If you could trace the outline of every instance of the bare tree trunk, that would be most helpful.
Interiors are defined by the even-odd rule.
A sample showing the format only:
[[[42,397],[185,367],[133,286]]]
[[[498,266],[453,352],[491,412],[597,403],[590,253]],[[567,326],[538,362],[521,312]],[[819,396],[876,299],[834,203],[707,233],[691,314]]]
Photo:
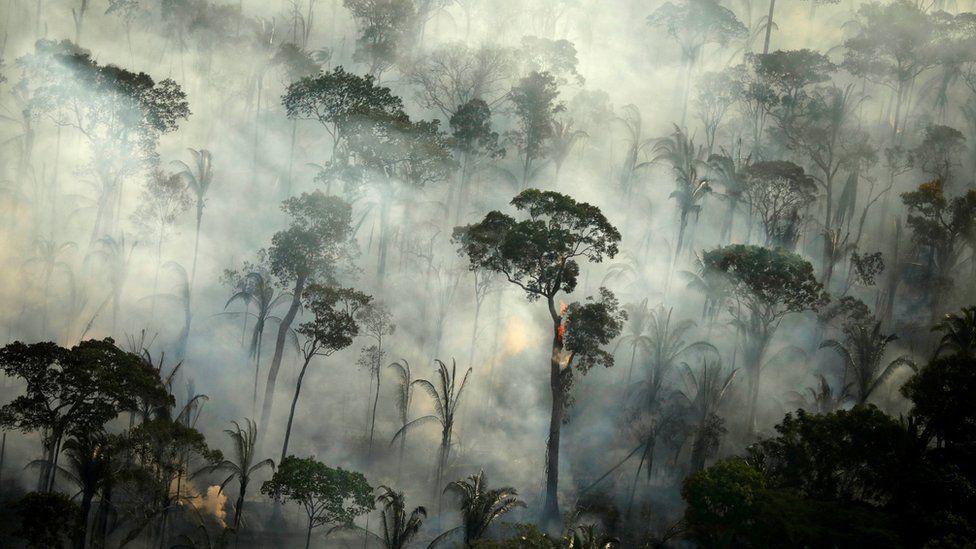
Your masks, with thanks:
[[[283,462],[287,456],[288,445],[290,438],[296,406],[300,393],[302,382],[313,354],[306,357],[303,365],[297,380],[294,396],[292,401],[285,434],[284,439],[281,456],[279,463]]]
[[[288,331],[297,314],[306,281],[306,276],[300,276],[296,281],[293,293],[293,300],[288,310],[279,325],[274,355],[269,370],[262,409],[262,413],[260,425],[268,425],[272,409],[277,375],[280,369],[287,337]]]
[[[559,448],[562,420],[564,409],[564,394],[560,358],[562,350],[561,321],[561,315],[557,312],[553,297],[548,297],[549,311],[553,321],[553,330],[552,351],[550,359],[550,370],[551,412],[546,454],[546,492],[542,518],[543,525],[552,526],[558,523],[560,519],[558,500]]]
[[[775,4],[775,0],[770,0],[769,10],[766,24],[766,28],[763,51],[763,55],[768,54],[769,50],[772,26],[773,26],[773,19]]]

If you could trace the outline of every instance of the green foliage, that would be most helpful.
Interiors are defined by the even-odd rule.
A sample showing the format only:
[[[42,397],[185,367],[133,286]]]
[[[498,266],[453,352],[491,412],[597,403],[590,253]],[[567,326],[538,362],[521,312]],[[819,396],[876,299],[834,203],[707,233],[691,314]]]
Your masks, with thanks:
[[[340,142],[344,142],[346,136],[355,121],[362,120],[404,117],[402,100],[391,92],[389,88],[377,85],[372,75],[359,76],[345,71],[341,65],[329,72],[313,76],[308,76],[290,84],[282,98],[282,103],[289,118],[316,120],[328,130],[338,148]]]
[[[806,497],[817,500],[862,502],[875,505],[882,505],[890,500],[893,492],[890,480],[898,471],[900,453],[904,439],[904,429],[899,423],[871,405],[855,407],[851,410],[841,410],[825,415],[814,415],[799,409],[795,414],[788,414],[776,428],[777,436],[759,442],[750,448],[750,459],[760,465],[770,486],[794,490]]]
[[[950,198],[945,194],[942,180],[936,180],[920,185],[916,191],[902,193],[901,198],[908,210],[907,222],[913,233],[913,240],[919,246],[929,251],[928,263],[931,275],[936,277],[936,287],[943,286],[950,281],[950,273],[960,259],[964,239],[976,226],[976,190],[970,190],[958,197]]]
[[[845,371],[853,377],[853,386],[857,404],[865,404],[869,397],[901,366],[915,367],[913,362],[905,356],[897,358],[886,365],[883,362],[888,345],[897,339],[895,335],[882,333],[881,322],[871,318],[846,322],[843,330],[845,335],[843,343],[835,340],[826,340],[819,346],[833,348],[843,359]]]
[[[99,166],[95,170],[116,162],[114,168],[126,171],[136,167],[127,156],[139,152],[142,160],[153,162],[157,159],[155,149],[159,136],[176,130],[180,121],[187,118],[190,112],[185,93],[175,81],[167,79],[157,83],[146,73],[135,73],[113,65],[101,65],[91,57],[91,53],[67,41],[38,40],[34,52],[17,60],[33,88],[31,109],[35,112],[50,114],[60,123],[77,127],[96,149]]]
[[[601,365],[608,368],[613,366],[614,359],[612,354],[601,349],[619,335],[627,316],[626,311],[620,308],[618,301],[612,292],[603,287],[599,289],[600,296],[598,300],[588,297],[585,303],[575,302],[569,305],[565,314],[564,348],[572,353],[572,361],[581,372],[585,373],[594,366]]]
[[[311,313],[312,319],[299,325],[297,331],[306,338],[306,348],[309,355],[316,354],[329,355],[350,345],[359,332],[357,317],[361,309],[370,305],[371,297],[351,288],[339,288],[312,283],[303,293],[303,303],[305,310]]]
[[[546,157],[549,153],[549,142],[552,138],[554,116],[565,109],[564,105],[556,100],[559,94],[555,78],[548,72],[532,72],[519,81],[519,84],[511,89],[509,97],[514,106],[518,122],[518,130],[510,135],[523,159],[523,185],[527,184],[531,175],[531,164],[536,160]]]
[[[444,492],[454,493],[458,498],[463,522],[462,528],[464,544],[469,545],[483,538],[489,528],[495,521],[518,507],[525,507],[525,503],[518,499],[517,491],[513,488],[509,487],[489,489],[483,471],[476,475],[449,483]]]
[[[498,133],[491,130],[491,112],[487,103],[483,99],[477,98],[458,106],[456,111],[450,118],[449,122],[455,146],[461,151],[467,154],[490,156],[499,156],[504,154],[504,149],[498,149]]]
[[[895,87],[902,85],[914,78],[934,63],[933,53],[936,45],[933,41],[936,35],[932,17],[914,4],[905,0],[900,0],[886,4],[873,2],[862,5],[858,10],[858,32],[844,42],[845,52],[844,67],[856,76],[862,76]]]
[[[970,355],[956,354],[935,359],[922,369],[903,386],[902,393],[913,402],[912,414],[922,425],[927,436],[937,440],[939,445],[953,447],[971,457],[976,449],[976,403],[970,393],[976,385],[976,361]]]
[[[945,351],[950,351],[959,355],[972,356],[976,353],[976,306],[963,307],[959,313],[946,313],[932,330],[942,332],[936,356]]]
[[[373,490],[362,474],[340,468],[332,468],[311,458],[299,458],[289,455],[279,466],[273,477],[262,485],[261,492],[275,500],[282,503],[292,502],[302,506],[308,516],[310,529],[328,524],[337,525],[350,525],[356,517],[367,513],[374,508]]]
[[[62,493],[47,493],[31,492],[12,504],[21,520],[19,528],[13,534],[25,540],[30,548],[42,548],[67,547],[69,542],[83,525],[80,508]]]
[[[0,366],[6,375],[24,380],[27,392],[0,408],[0,424],[7,428],[28,432],[44,430],[52,443],[66,433],[73,432],[82,433],[100,431],[107,422],[117,417],[122,411],[135,411],[139,402],[149,402],[161,405],[169,401],[169,395],[162,386],[157,372],[137,355],[123,351],[116,346],[111,338],[103,340],[86,340],[68,350],[53,343],[26,344],[15,342],[0,349]]]
[[[678,43],[682,51],[683,61],[688,64],[697,59],[706,44],[713,43],[724,45],[735,39],[744,38],[747,34],[747,30],[732,11],[722,6],[714,0],[686,0],[678,4],[667,2],[658,8],[646,19],[649,25],[664,28]]]
[[[380,486],[381,493],[377,498],[377,502],[383,505],[381,513],[383,536],[378,536],[386,549],[405,549],[411,541],[419,532],[428,514],[423,506],[417,507],[407,514],[405,499],[402,492],[396,491],[387,486]]]
[[[598,208],[587,203],[577,202],[570,197],[556,192],[528,189],[515,197],[511,203],[518,210],[528,214],[528,219],[519,221],[499,211],[492,211],[479,223],[454,229],[454,241],[460,245],[460,253],[469,257],[471,270],[486,269],[503,274],[512,283],[522,288],[530,301],[542,297],[551,298],[561,291],[569,293],[575,289],[579,272],[578,257],[594,262],[601,262],[604,256],[612,258],[616,255],[620,234]]]
[[[815,309],[825,303],[826,297],[822,286],[815,278],[811,264],[794,253],[779,249],[773,250],[759,246],[735,244],[703,253],[703,263],[706,270],[725,274],[728,280],[730,293],[742,301],[751,313],[764,320],[773,321],[789,313]]]
[[[411,41],[419,28],[419,12],[411,0],[343,0],[343,4],[350,12],[360,27],[360,34],[356,42],[357,47],[353,57],[356,61],[369,63],[371,74],[378,75],[396,63],[400,55],[412,45]]]
[[[948,126],[930,124],[924,128],[924,137],[918,145],[910,151],[915,165],[925,174],[948,185],[953,181],[953,170],[961,165],[957,158],[965,149],[966,138],[960,131]]]
[[[267,253],[270,269],[282,285],[288,285],[294,281],[319,278],[327,280],[333,276],[341,261],[349,257],[353,246],[349,239],[351,232],[351,207],[337,197],[324,195],[320,190],[284,200],[282,208],[292,219],[290,227],[272,236],[272,243]]]
[[[760,500],[765,484],[761,474],[743,459],[733,458],[718,463],[687,478],[682,486],[682,496],[688,504],[685,513],[685,520],[692,538],[706,546],[713,547],[723,547],[731,545],[732,540],[749,532],[755,523],[755,517],[760,505]]]
[[[760,161],[750,165],[743,170],[747,181],[746,192],[750,206],[760,219],[766,236],[766,244],[772,246],[781,246],[791,249],[796,242],[800,213],[816,200],[818,188],[815,180],[804,172],[803,168],[789,161]]]

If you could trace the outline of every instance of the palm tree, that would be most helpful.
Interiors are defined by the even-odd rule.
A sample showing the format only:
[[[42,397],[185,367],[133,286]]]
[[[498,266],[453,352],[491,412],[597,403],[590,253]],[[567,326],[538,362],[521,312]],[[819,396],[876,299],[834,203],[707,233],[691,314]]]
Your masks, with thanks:
[[[253,316],[255,320],[250,341],[249,354],[254,361],[255,371],[254,388],[252,398],[252,412],[256,407],[256,403],[259,381],[261,356],[264,330],[268,321],[281,323],[281,318],[271,314],[274,309],[283,304],[290,303],[293,297],[290,292],[282,292],[275,295],[276,289],[267,273],[262,270],[255,270],[247,273],[237,282],[237,290],[226,302],[224,309],[235,301],[243,301],[247,307],[244,313],[227,313],[231,314],[240,314],[246,316]],[[247,312],[252,304],[255,309],[254,313]],[[290,331],[294,343],[296,343],[294,333]]]
[[[69,251],[77,248],[76,244],[70,241],[57,243],[50,239],[41,237],[35,240],[35,255],[25,262],[25,266],[38,264],[42,273],[39,280],[43,289],[43,308],[41,333],[46,334],[47,328],[51,280],[55,272],[59,270],[71,276],[71,267],[60,258]]]
[[[28,466],[48,469],[53,468],[56,475],[60,475],[75,484],[79,490],[75,497],[81,496],[81,505],[82,528],[76,533],[75,547],[85,547],[88,531],[87,525],[94,497],[108,485],[116,475],[118,470],[117,450],[118,446],[117,438],[102,431],[78,433],[64,443],[62,450],[64,466],[53,463],[47,460],[34,460]]]
[[[650,314],[648,306],[648,299],[644,298],[639,304],[630,304],[624,307],[627,313],[627,327],[616,345],[617,349],[622,345],[628,345],[631,349],[631,356],[627,379],[627,387],[630,387],[638,350],[645,352],[649,349],[651,342],[647,333],[649,325],[648,321]],[[613,352],[616,353],[616,347]]]
[[[413,420],[404,425],[394,436],[391,444],[396,441],[398,437],[405,435],[408,430],[425,423],[436,422],[441,426],[441,440],[435,478],[435,488],[439,488],[448,461],[456,416],[463,390],[473,369],[469,367],[458,385],[456,367],[456,361],[452,359],[452,365],[450,369],[440,359],[434,359],[437,366],[437,385],[425,379],[414,380],[411,384],[421,387],[431,398],[434,404],[434,413]]]
[[[881,321],[854,323],[846,326],[844,330],[846,336],[844,343],[831,339],[822,342],[820,348],[830,347],[836,351],[844,361],[845,371],[853,374],[854,399],[859,406],[865,404],[872,393],[882,384],[901,366],[907,366],[915,370],[915,365],[908,357],[900,356],[883,367],[882,363],[888,344],[897,339],[897,336],[881,333]]]
[[[850,391],[853,384],[847,383],[838,393],[823,374],[818,376],[818,383],[816,387],[807,387],[805,393],[793,391],[789,392],[797,407],[805,409],[812,409],[814,413],[822,415],[831,413],[838,408],[846,400],[851,398]]]
[[[733,369],[726,373],[720,360],[709,362],[703,358],[701,370],[696,373],[687,363],[683,364],[683,375],[686,387],[681,393],[691,406],[695,424],[691,460],[691,467],[693,472],[701,471],[708,456],[716,450],[724,429],[722,419],[717,415],[717,411],[724,401],[739,369]]]
[[[448,535],[459,530],[463,531],[464,546],[482,538],[493,522],[518,507],[525,507],[524,502],[518,499],[518,493],[514,488],[508,487],[493,489],[488,489],[484,471],[464,479],[451,482],[447,486],[444,491],[458,495],[463,524],[442,534],[431,543],[432,546]]]
[[[181,362],[185,359],[192,319],[191,308],[191,290],[190,283],[185,270],[180,264],[173,261],[168,261],[162,266],[171,272],[176,276],[177,280],[174,291],[170,293],[160,295],[160,297],[175,304],[180,308],[183,315],[183,324],[177,340],[176,353],[176,362]]]
[[[649,483],[653,471],[653,461],[659,427],[664,383],[682,356],[695,349],[708,349],[718,353],[714,346],[704,341],[689,343],[684,339],[686,332],[696,326],[695,321],[688,320],[672,322],[673,308],[666,309],[661,305],[649,312],[648,337],[649,343],[645,360],[646,370],[646,377],[636,385],[637,413],[649,419],[649,425],[640,436],[640,459],[632,486],[630,499],[632,503],[642,468]],[[636,454],[631,452],[624,461]]]
[[[127,247],[124,231],[118,239],[107,235],[100,238],[94,243],[99,247],[88,254],[88,255],[101,258],[108,269],[107,279],[111,290],[99,310],[111,300],[112,306],[112,329],[110,333],[114,334],[116,329],[119,309],[132,255],[138,242],[134,242]]]
[[[256,462],[255,449],[257,437],[257,424],[249,419],[245,419],[244,427],[232,420],[233,429],[227,429],[223,431],[231,438],[233,445],[233,460],[226,459],[216,464],[205,467],[197,472],[194,476],[204,473],[208,474],[216,472],[229,473],[219,486],[222,493],[227,484],[236,479],[239,486],[239,492],[235,507],[234,519],[232,524],[235,531],[240,527],[247,488],[253,474],[267,467],[275,468],[274,460],[266,459]]]
[[[976,352],[976,306],[969,306],[961,309],[961,313],[948,313],[936,325],[932,330],[944,333],[935,352],[936,356],[947,350],[963,356],[973,356]]]
[[[409,410],[413,394],[413,389],[411,372],[409,363],[404,359],[388,364],[388,368],[394,368],[399,378],[399,384],[397,388],[396,403],[397,410],[400,417],[401,425],[401,429],[406,426],[408,422]],[[406,436],[405,432],[400,439],[400,445],[397,477],[399,480],[402,470],[402,466],[405,448]]]
[[[665,161],[670,164],[675,178],[676,188],[669,196],[677,202],[679,213],[679,229],[674,255],[675,263],[681,251],[688,222],[688,216],[693,213],[697,215],[701,210],[701,203],[711,189],[707,181],[700,177],[699,172],[705,165],[705,148],[695,145],[694,140],[686,135],[676,124],[671,136],[660,139],[654,147],[655,154],[654,162]]]
[[[196,197],[196,217],[195,238],[190,281],[191,292],[194,284],[197,264],[199,242],[203,213],[206,203],[206,196],[213,181],[212,158],[211,152],[205,149],[198,150],[187,148],[193,158],[193,168],[181,161],[174,161],[185,168],[179,173],[185,180],[188,187]]]
[[[419,532],[427,515],[426,509],[421,506],[414,508],[408,515],[406,511],[406,505],[403,493],[394,490],[387,486],[380,486],[381,493],[376,500],[384,506],[381,514],[383,533],[382,537],[372,534],[379,539],[385,549],[404,549]]]
[[[557,184],[562,166],[566,159],[572,151],[578,141],[579,141],[589,136],[585,131],[573,129],[574,121],[570,119],[565,122],[554,120],[552,124],[552,134],[550,141],[551,156],[553,160],[555,168],[555,177]]]
[[[724,154],[720,155],[715,154],[710,156],[708,160],[708,168],[715,181],[721,184],[724,190],[720,196],[727,201],[728,207],[721,231],[721,238],[723,242],[730,242],[736,211],[743,200],[748,198],[747,192],[747,180],[743,171],[750,163],[751,157],[742,158],[740,153],[735,159],[723,150]],[[748,228],[751,229],[751,213],[749,214]],[[747,203],[746,207],[751,208]]]
[[[641,113],[637,106],[630,104],[623,107],[623,115],[616,118],[624,127],[627,131],[626,145],[627,150],[620,176],[620,183],[626,198],[630,199],[637,173],[641,170],[651,165],[650,161],[643,160],[647,151],[656,144],[654,138],[644,137],[643,133]]]
[[[687,288],[701,293],[704,297],[702,312],[702,320],[708,320],[711,325],[715,320],[729,294],[729,283],[727,278],[721,274],[706,269],[700,257],[696,257],[696,271],[684,271],[680,273],[688,280]]]

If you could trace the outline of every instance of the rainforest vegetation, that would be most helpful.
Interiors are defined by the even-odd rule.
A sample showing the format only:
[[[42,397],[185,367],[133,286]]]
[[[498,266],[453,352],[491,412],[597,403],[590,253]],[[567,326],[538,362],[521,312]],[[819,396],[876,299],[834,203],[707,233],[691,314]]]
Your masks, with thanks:
[[[5,0],[0,15],[0,547],[123,548],[322,547],[405,548],[974,547],[976,538],[976,4],[967,0],[274,0]]]

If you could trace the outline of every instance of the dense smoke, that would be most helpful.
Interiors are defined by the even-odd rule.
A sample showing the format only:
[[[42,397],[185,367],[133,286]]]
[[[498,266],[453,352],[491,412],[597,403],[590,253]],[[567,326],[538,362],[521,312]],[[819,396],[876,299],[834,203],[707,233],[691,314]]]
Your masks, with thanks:
[[[827,318],[844,296],[860,300],[894,339],[884,351],[884,365],[899,357],[921,362],[932,356],[932,321],[972,300],[973,228],[962,229],[950,251],[928,244],[908,219],[902,195],[938,179],[949,201],[973,188],[975,34],[962,23],[947,31],[963,5],[905,6],[892,30],[874,29],[871,13],[890,4],[808,2],[779,4],[767,35],[768,3],[744,1],[433,0],[243,2],[110,0],[9,1],[3,11],[0,242],[0,326],[5,343],[52,341],[64,347],[109,336],[123,349],[151,357],[165,375],[179,364],[172,388],[178,410],[192,400],[194,425],[210,446],[231,455],[230,422],[258,421],[257,460],[279,457],[307,337],[299,328],[315,315],[304,303],[287,331],[270,416],[262,423],[269,369],[296,284],[274,270],[274,235],[294,222],[282,201],[318,191],[349,205],[348,235],[318,281],[361,291],[391,313],[380,340],[362,326],[350,345],[308,360],[287,453],[364,473],[371,486],[389,485],[405,493],[408,507],[427,506],[418,547],[460,523],[453,496],[440,496],[445,483],[484,471],[491,486],[513,486],[526,504],[504,518],[535,523],[544,509],[553,321],[547,306],[499,273],[475,269],[456,227],[479,223],[493,209],[524,220],[510,200],[527,188],[555,191],[595,206],[620,233],[619,251],[592,262],[580,258],[576,289],[556,295],[556,305],[599,303],[605,286],[630,318],[600,348],[614,358],[574,376],[562,428],[558,493],[561,512],[606,501],[659,536],[682,517],[681,480],[690,470],[744,450],[792,410],[851,407],[856,399],[837,397],[852,380],[838,353],[821,342],[843,339],[843,315]],[[760,352],[751,345],[731,299],[713,303],[704,255],[732,243],[795,251],[827,293],[773,320],[775,331]],[[286,100],[297,84],[340,68],[390,90],[408,119],[377,138],[365,114],[337,130]],[[441,425],[429,420],[407,430],[401,455],[398,363],[408,363],[412,377],[436,380],[435,358],[470,374],[460,399],[445,471],[440,468]],[[139,535],[172,543],[204,514],[215,532],[233,519],[236,482],[215,493],[225,474],[192,477],[181,519]],[[245,518],[255,546],[275,543],[268,533],[285,524],[298,544],[305,539],[305,516],[296,506],[277,511],[260,490],[273,471],[265,468],[251,482]],[[171,102],[161,120],[146,116],[146,103],[118,97],[70,59],[97,65],[151,77],[144,101],[168,102],[175,86],[185,94],[185,112]],[[42,432],[7,430],[1,490],[16,494],[36,489],[37,471],[24,466],[42,454]],[[694,450],[696,379],[706,374],[731,378],[728,390],[709,411],[720,423],[708,450]],[[484,99],[494,137],[465,152],[451,117],[472,99]],[[919,34],[900,74],[885,73],[886,54],[859,42],[881,31]],[[654,375],[656,321],[680,334],[651,411],[640,408]],[[866,399],[895,416],[910,407],[898,390],[912,370],[895,367]],[[249,271],[262,272],[272,295],[257,364],[250,348],[257,311]],[[414,384],[407,421],[438,413],[424,388]],[[0,378],[0,403],[23,393],[22,379]],[[518,95],[556,91],[548,106],[520,104]],[[525,124],[540,116],[545,129],[535,152]],[[750,413],[752,375],[760,368],[754,426]],[[106,427],[112,434],[133,427],[124,413]],[[766,104],[750,85],[775,81]],[[864,273],[869,256],[884,263],[880,273]],[[378,512],[356,523],[378,532]],[[357,171],[375,154],[397,157]],[[445,154],[417,169],[417,156]],[[58,477],[57,489],[72,495],[71,481]],[[824,408],[823,383],[837,402]]]

